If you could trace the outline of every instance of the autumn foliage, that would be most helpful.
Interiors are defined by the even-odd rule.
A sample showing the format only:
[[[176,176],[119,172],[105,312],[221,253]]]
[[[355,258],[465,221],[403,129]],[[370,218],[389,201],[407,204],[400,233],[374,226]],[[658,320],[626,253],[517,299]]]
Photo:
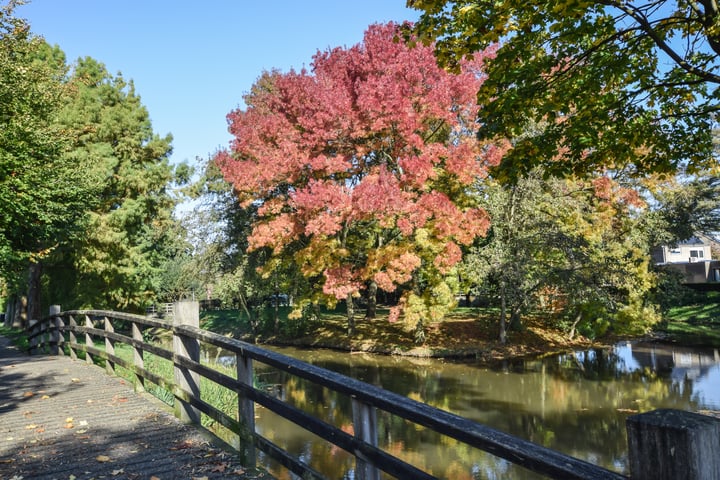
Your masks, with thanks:
[[[214,159],[244,205],[258,204],[258,216],[249,240],[250,250],[268,248],[276,262],[268,262],[269,270],[282,261],[293,261],[316,286],[316,298],[330,304],[361,294],[372,281],[386,293],[402,288],[403,298],[390,317],[397,318],[401,308],[414,320],[437,316],[452,303],[451,280],[454,266],[461,260],[461,248],[485,233],[490,221],[471,194],[471,186],[503,155],[496,146],[478,141],[474,125],[478,110],[476,94],[484,78],[482,71],[484,53],[463,64],[460,74],[451,74],[438,67],[431,46],[410,48],[398,38],[396,24],[370,26],[361,43],[349,48],[336,48],[316,54],[309,70],[264,73],[245,97],[246,106],[228,114],[229,129],[234,138],[228,149],[218,153]]]

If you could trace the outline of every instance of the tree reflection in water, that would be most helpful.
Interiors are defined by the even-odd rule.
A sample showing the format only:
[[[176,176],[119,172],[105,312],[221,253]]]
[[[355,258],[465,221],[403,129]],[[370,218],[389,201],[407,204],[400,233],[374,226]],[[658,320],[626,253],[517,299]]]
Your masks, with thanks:
[[[691,411],[720,409],[720,359],[717,352],[649,344],[623,344],[610,349],[595,349],[536,360],[521,360],[503,363],[491,368],[468,361],[460,362],[429,359],[414,359],[355,354],[322,350],[277,349],[283,353],[471,419],[494,428],[619,472],[626,473],[627,453],[625,422],[628,415],[658,408],[672,408]],[[456,479],[503,478],[535,479],[540,477],[506,461],[467,446],[399,418],[379,412],[379,447],[439,477]],[[330,478],[354,479],[354,458],[262,408],[258,408],[257,428],[260,433],[299,457]],[[276,394],[292,404],[350,433],[352,429],[351,403],[349,398],[284,373],[258,368],[265,384],[275,385]],[[291,478],[290,474],[268,462],[276,478]]]

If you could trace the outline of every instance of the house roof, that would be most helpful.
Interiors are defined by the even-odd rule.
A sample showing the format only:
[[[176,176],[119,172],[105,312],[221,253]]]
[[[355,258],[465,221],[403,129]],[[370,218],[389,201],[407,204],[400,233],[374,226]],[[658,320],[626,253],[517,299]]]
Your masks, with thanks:
[[[678,246],[681,245],[707,245],[711,242],[707,241],[707,239],[701,238],[698,236],[693,236],[689,238],[678,242]]]

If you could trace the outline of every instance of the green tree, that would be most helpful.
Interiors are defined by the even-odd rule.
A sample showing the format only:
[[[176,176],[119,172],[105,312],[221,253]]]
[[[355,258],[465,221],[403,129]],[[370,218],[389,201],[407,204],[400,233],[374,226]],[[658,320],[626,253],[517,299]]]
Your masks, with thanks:
[[[160,137],[153,132],[148,112],[141,102],[132,82],[126,82],[121,75],[111,76],[104,65],[91,58],[77,60],[68,82],[73,94],[59,121],[59,126],[75,133],[70,150],[65,156],[84,166],[86,172],[99,180],[100,189],[89,209],[87,227],[84,233],[64,250],[62,262],[66,268],[54,276],[55,290],[62,290],[62,286],[71,286],[64,296],[78,306],[92,306],[98,308],[141,308],[152,298],[159,287],[160,268],[170,256],[177,252],[175,221],[171,215],[176,202],[171,190],[174,181],[183,179],[184,166],[176,173],[168,161],[171,136]]]
[[[253,223],[257,220],[257,205],[252,205],[245,207],[239,204],[236,191],[223,177],[216,163],[211,160],[207,164],[200,178],[187,189],[189,196],[195,199],[195,209],[183,219],[188,228],[188,238],[194,249],[182,269],[186,276],[197,281],[196,290],[204,297],[218,299],[225,305],[238,306],[250,320],[254,328],[259,328],[267,298],[280,293],[287,294],[291,300],[303,296],[307,290],[307,283],[292,262],[280,261],[271,272],[264,274],[258,269],[269,261],[266,250],[247,251]],[[273,311],[273,328],[279,328],[279,315],[276,307]]]
[[[66,68],[63,53],[57,48],[51,48],[42,39],[31,35],[28,24],[13,16],[14,1],[0,9],[0,134],[0,270],[14,296],[28,294],[28,317],[35,318],[42,316],[40,297],[40,280],[42,262],[83,227],[88,203],[92,204],[97,182],[92,173],[86,172],[84,163],[77,158],[66,155],[71,134],[57,122],[58,115],[69,95],[65,81]]]
[[[543,179],[542,171],[534,171],[510,186],[488,181],[482,183],[483,204],[493,219],[489,235],[465,255],[461,276],[480,293],[490,291],[500,299],[499,338],[502,343],[506,342],[507,329],[523,329],[523,314],[538,308],[547,310],[551,303],[560,305],[562,314],[559,318],[573,336],[577,330],[594,337],[611,329],[618,334],[644,330],[658,319],[648,298],[655,281],[648,260],[648,243],[636,225],[642,220],[634,211],[645,208],[635,190],[623,187],[605,175],[591,181],[551,179]]]
[[[643,2],[608,0],[597,2],[566,0],[557,2],[506,0],[408,0],[407,5],[423,11],[419,20],[411,30],[425,41],[437,41],[437,55],[442,64],[454,67],[465,56],[498,44],[496,57],[487,63],[488,80],[481,86],[478,98],[483,107],[479,112],[480,136],[514,138],[521,134],[530,122],[544,125],[539,135],[525,137],[506,153],[500,168],[495,173],[501,178],[514,178],[542,164],[547,174],[592,174],[602,167],[620,168],[631,166],[637,171],[673,172],[685,163],[692,170],[718,166],[713,154],[711,133],[718,107],[720,78],[718,59],[720,52],[720,14],[716,4],[710,1],[650,0]]]
[[[657,206],[653,212],[662,223],[666,236],[660,239],[665,243],[688,239],[699,232],[711,236],[720,231],[720,177],[712,175],[700,175],[689,178],[675,178],[665,182],[653,192]]]

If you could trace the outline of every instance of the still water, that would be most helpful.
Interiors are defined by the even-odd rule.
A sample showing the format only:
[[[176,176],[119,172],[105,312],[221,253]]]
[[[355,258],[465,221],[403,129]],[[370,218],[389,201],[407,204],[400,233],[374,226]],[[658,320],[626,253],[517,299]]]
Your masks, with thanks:
[[[657,344],[623,343],[609,349],[596,349],[534,360],[513,361],[489,367],[469,361],[457,362],[444,360],[404,358],[314,350],[275,348],[279,352],[346,375],[468,418],[502,431],[622,473],[627,473],[627,444],[624,422],[628,415],[659,408],[671,408],[691,411],[720,410],[720,355],[717,350],[692,349]],[[423,428],[378,412],[379,447],[443,479],[534,479],[540,477],[484,452],[473,449]],[[257,431],[296,455],[330,479],[354,479],[354,458],[258,406]],[[289,375],[264,369],[258,365],[256,371],[259,383],[279,397],[347,431],[353,432],[350,399]],[[286,471],[269,461],[265,464],[278,479],[294,478]]]

